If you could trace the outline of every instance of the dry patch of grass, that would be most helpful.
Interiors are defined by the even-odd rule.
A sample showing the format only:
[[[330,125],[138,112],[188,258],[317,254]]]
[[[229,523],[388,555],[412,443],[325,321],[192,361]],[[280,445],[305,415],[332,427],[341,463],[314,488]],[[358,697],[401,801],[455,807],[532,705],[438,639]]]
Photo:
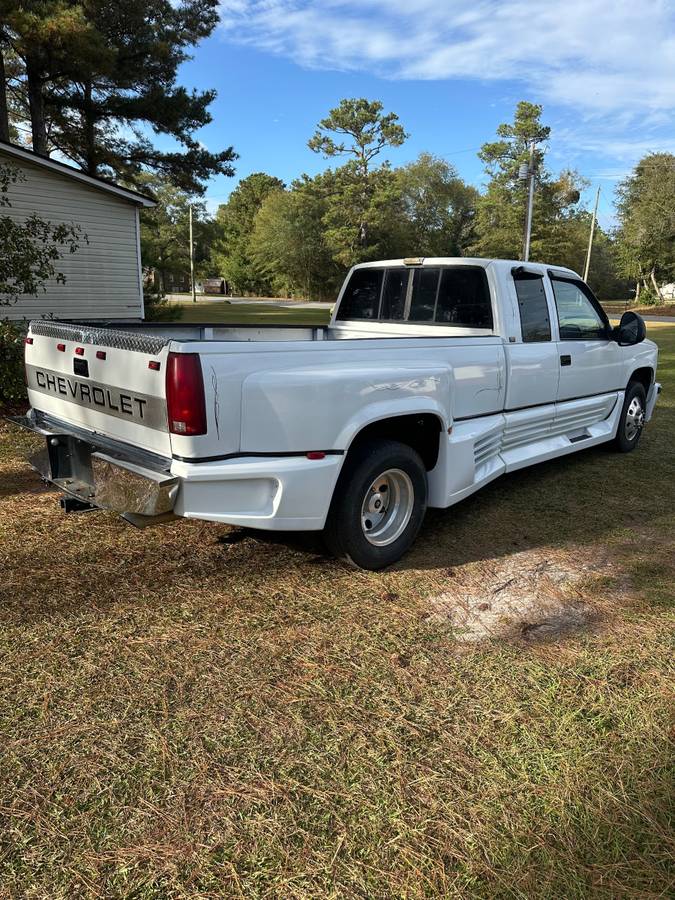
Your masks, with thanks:
[[[470,643],[496,638],[522,638],[529,641],[555,638],[567,631],[588,626],[600,618],[600,609],[586,598],[583,585],[591,574],[596,577],[612,572],[609,565],[602,566],[594,556],[581,547],[562,551],[554,547],[543,547],[514,553],[495,562],[476,567],[477,571],[461,570],[450,582],[449,588],[428,600],[431,610],[429,617],[430,622],[451,622],[457,640]]]
[[[638,453],[623,458],[598,449],[506,477],[451,511],[431,513],[417,546],[401,564],[384,574],[348,571],[297,540],[270,541],[219,526],[186,522],[140,532],[107,514],[61,515],[54,493],[43,488],[20,458],[26,439],[8,426],[0,426],[0,825],[0,897],[369,897],[663,897],[672,887],[672,664],[674,548],[675,329],[660,329],[662,379],[671,385]]]

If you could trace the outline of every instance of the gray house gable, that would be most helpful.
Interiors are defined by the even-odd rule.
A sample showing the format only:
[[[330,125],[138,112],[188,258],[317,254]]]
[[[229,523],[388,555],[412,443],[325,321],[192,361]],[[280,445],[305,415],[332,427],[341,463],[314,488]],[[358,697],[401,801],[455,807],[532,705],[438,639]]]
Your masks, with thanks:
[[[9,307],[0,306],[0,317],[26,319],[44,316],[65,319],[140,319],[144,315],[140,248],[139,208],[155,206],[155,201],[143,195],[88,175],[71,167],[8,144],[0,143],[0,160],[21,172],[22,179],[11,185],[7,195],[11,205],[0,212],[20,222],[33,213],[54,223],[73,223],[81,228],[82,236],[78,250],[73,254],[65,252],[57,267],[66,277],[65,285],[50,279],[45,286],[46,290],[33,297],[25,296]]]

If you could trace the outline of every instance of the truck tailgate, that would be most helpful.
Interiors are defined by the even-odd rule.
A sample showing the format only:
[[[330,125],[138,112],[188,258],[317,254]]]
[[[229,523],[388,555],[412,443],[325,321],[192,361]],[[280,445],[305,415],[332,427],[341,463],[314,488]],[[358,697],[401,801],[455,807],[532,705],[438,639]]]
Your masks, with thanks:
[[[70,424],[167,456],[172,455],[167,416],[165,380],[169,338],[105,328],[87,327],[40,320],[30,323],[25,354],[28,395],[31,406]]]

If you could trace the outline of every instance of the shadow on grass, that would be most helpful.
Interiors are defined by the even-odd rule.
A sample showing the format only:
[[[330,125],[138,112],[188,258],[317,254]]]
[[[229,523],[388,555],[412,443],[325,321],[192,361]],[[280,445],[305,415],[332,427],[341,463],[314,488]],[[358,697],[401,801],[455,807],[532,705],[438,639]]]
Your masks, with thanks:
[[[675,431],[675,410],[665,409],[660,411],[634,454],[619,454],[608,444],[501,476],[463,501],[444,510],[429,509],[422,528],[411,550],[393,569],[433,569],[509,555],[514,552],[550,545],[555,546],[600,541],[607,532],[653,525],[658,518],[669,513],[673,502],[673,473],[664,462],[663,454],[671,454],[664,436]],[[258,541],[279,544],[315,554],[324,552],[320,536],[287,532],[251,532]]]

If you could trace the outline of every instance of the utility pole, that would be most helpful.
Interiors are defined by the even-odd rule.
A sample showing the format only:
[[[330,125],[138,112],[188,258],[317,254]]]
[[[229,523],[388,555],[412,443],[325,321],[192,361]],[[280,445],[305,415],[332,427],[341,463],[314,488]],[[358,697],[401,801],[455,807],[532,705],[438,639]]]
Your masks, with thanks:
[[[193,234],[193,207],[190,203],[189,210],[189,244],[190,266],[190,278],[191,284],[192,302],[196,304],[196,292],[194,272],[194,257]]]
[[[535,141],[532,141],[530,145],[529,165],[522,164],[519,171],[519,177],[523,180],[528,179],[528,194],[523,242],[523,261],[529,261],[534,193],[535,169]]]
[[[591,256],[596,220],[601,187],[598,185],[596,196],[594,209],[593,213],[590,233],[585,265],[583,279],[587,283],[589,273]]]

